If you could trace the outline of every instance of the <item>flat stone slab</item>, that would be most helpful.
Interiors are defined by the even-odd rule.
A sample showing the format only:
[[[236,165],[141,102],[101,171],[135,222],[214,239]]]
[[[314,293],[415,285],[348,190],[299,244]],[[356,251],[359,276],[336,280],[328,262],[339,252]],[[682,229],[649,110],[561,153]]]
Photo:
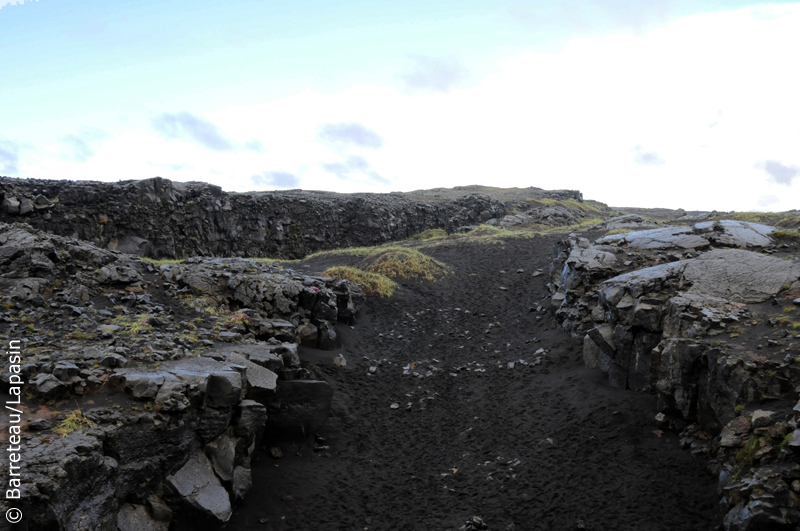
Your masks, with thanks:
[[[597,244],[607,244],[626,245],[630,248],[640,250],[683,249],[703,249],[715,244],[723,246],[736,247],[764,247],[774,244],[769,234],[774,231],[775,227],[750,222],[730,220],[700,222],[690,227],[666,227],[607,236],[596,241]]]
[[[693,260],[688,260],[684,273],[684,279],[692,283],[690,291],[743,303],[759,303],[767,300],[785,287],[794,285],[800,278],[800,265],[794,262],[749,251],[734,249],[719,249],[708,252]]]

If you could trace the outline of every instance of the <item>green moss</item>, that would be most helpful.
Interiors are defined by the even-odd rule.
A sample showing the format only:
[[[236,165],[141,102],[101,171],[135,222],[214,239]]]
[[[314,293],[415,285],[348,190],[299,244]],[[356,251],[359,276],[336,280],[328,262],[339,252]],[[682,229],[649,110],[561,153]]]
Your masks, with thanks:
[[[753,464],[755,460],[755,454],[759,446],[759,436],[753,436],[748,440],[747,444],[736,453],[735,459],[737,466],[749,466]]]
[[[54,432],[62,438],[79,429],[89,428],[93,427],[93,423],[79,410],[74,410],[68,414],[66,418],[54,429]]]

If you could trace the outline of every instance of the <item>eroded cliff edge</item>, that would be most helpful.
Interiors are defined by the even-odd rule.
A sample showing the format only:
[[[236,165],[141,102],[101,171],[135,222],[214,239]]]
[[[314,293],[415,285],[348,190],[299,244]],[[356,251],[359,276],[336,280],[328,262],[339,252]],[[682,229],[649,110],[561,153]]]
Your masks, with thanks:
[[[218,186],[198,182],[180,183],[160,178],[112,183],[5,178],[0,178],[1,222],[23,221],[40,230],[91,242],[108,249],[157,258],[183,258],[193,256],[265,256],[297,258],[315,251],[337,247],[366,246],[409,237],[424,230],[436,228],[451,232],[463,226],[474,225],[505,215],[503,202],[479,194],[465,194],[458,197],[423,197],[400,193],[384,194],[342,194],[296,190],[292,191],[238,193],[225,192]]]

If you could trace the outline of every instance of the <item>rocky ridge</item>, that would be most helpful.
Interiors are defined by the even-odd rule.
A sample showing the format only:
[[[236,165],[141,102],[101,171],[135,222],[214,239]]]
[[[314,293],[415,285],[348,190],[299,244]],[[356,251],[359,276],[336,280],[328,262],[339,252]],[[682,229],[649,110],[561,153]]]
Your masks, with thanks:
[[[460,227],[479,224],[506,214],[504,204],[485,195],[463,194],[453,198],[439,198],[399,193],[385,194],[342,194],[296,190],[290,191],[235,193],[224,192],[220,187],[199,182],[179,183],[160,178],[112,183],[4,178],[0,179],[0,222],[24,221],[38,229],[69,237],[93,242],[100,247],[151,257],[184,258],[194,256],[263,256],[298,258],[319,250],[341,247],[373,245],[406,238],[428,229],[443,229],[451,233]]]
[[[324,349],[336,346],[336,322],[350,322],[364,299],[359,286],[346,281],[305,275],[254,260],[197,258],[178,264],[157,265],[131,255],[98,248],[92,244],[39,231],[25,224],[0,224],[0,284],[5,295],[0,321],[4,337],[20,339],[25,362],[20,371],[28,394],[21,400],[30,431],[21,435],[26,451],[21,491],[29,529],[133,530],[187,529],[196,524],[219,525],[231,516],[231,503],[242,498],[251,486],[250,464],[262,438],[267,441],[307,437],[326,421],[333,389],[300,365],[298,343]],[[79,409],[50,418],[50,405],[76,403]],[[2,376],[5,391],[12,385],[10,372]]]
[[[800,524],[800,433],[798,429],[800,365],[791,317],[795,315],[800,293],[800,260],[790,254],[796,244],[777,244],[770,236],[774,228],[746,222],[723,220],[639,231],[602,237],[593,242],[575,235],[557,245],[550,278],[553,308],[560,325],[574,335],[583,337],[585,366],[601,368],[615,387],[657,393],[660,412],[657,418],[662,427],[680,430],[686,447],[711,459],[710,469],[719,474],[720,496],[728,510],[724,522],[725,530],[742,531]]]

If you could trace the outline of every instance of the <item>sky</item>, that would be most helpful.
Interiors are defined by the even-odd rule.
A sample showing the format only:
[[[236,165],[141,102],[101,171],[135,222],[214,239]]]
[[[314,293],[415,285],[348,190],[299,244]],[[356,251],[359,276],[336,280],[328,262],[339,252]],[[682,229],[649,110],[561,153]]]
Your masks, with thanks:
[[[184,1],[0,0],[0,175],[27,178],[115,181],[159,176],[177,181],[206,181],[230,191],[302,189],[344,192],[385,192],[468,185],[580,190],[585,197],[616,206],[683,208],[689,210],[786,211],[800,206],[800,3],[679,0],[481,0],[437,1],[403,0]]]

